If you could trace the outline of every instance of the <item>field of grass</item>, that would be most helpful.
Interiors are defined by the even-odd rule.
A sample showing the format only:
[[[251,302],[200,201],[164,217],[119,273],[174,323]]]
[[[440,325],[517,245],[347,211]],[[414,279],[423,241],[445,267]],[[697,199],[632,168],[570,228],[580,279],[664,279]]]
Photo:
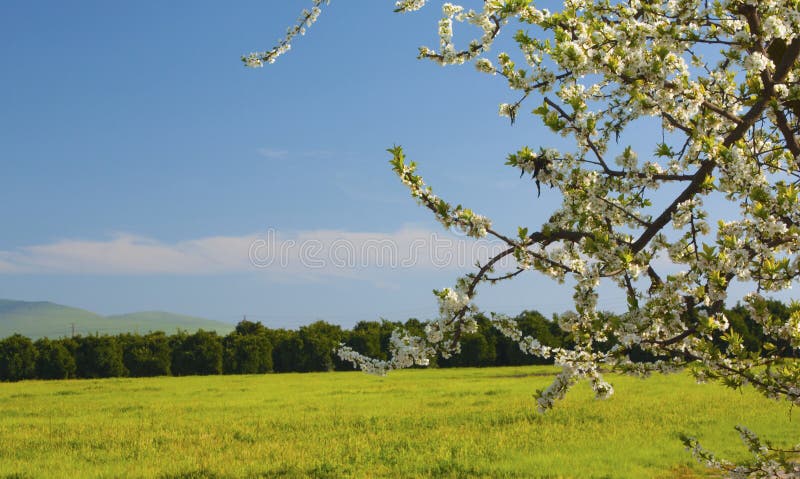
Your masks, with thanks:
[[[748,457],[732,426],[742,423],[766,438],[785,444],[800,443],[800,429],[787,404],[768,401],[750,391],[736,392],[714,385],[696,385],[688,375],[659,376],[646,380],[611,376],[617,393],[607,401],[595,401],[586,385],[581,385],[555,410],[544,415],[535,412],[533,391],[549,384],[553,367],[423,370],[400,371],[382,379],[358,373],[337,373],[59,381],[0,384],[0,478],[47,477],[148,477],[173,478],[284,477],[394,477],[685,478],[711,477],[685,451],[679,440],[680,432],[698,436],[704,445],[730,458]]]

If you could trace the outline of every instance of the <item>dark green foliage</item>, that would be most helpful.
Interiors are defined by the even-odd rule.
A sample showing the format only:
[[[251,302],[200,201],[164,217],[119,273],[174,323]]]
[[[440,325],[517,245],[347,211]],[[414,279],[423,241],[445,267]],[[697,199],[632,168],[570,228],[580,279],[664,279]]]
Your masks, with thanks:
[[[36,363],[36,374],[38,379],[66,379],[76,377],[77,369],[73,352],[66,345],[66,341],[60,340],[50,340],[46,338],[34,342],[38,355]]]
[[[29,338],[16,334],[0,341],[0,381],[17,381],[25,379],[33,379],[36,375],[36,349]]]
[[[235,328],[235,332],[241,335],[259,335],[267,333],[267,328],[260,322],[253,322],[246,320],[242,320],[237,324]]]
[[[172,373],[179,376],[184,375],[201,375],[222,374],[223,348],[221,338],[214,332],[208,332],[201,329],[190,335],[180,333],[172,337]]]
[[[0,341],[0,380],[84,378],[131,376],[234,374],[256,374],[270,372],[304,372],[354,369],[352,364],[340,361],[334,350],[343,343],[368,356],[380,359],[389,359],[389,339],[395,329],[401,328],[416,336],[425,336],[425,323],[413,318],[403,323],[386,321],[361,321],[350,330],[343,330],[340,326],[319,321],[295,330],[269,329],[259,322],[241,321],[228,336],[222,338],[214,332],[199,330],[192,335],[182,331],[170,337],[159,331],[145,335],[93,336],[52,340],[42,339],[33,344],[23,336],[15,335]],[[509,366],[553,363],[551,359],[539,358],[522,353],[516,343],[504,337],[484,315],[476,315],[477,331],[462,336],[461,353],[449,358],[432,358],[430,367],[466,367]],[[558,326],[558,315],[549,320],[536,311],[524,311],[515,318],[522,333],[533,337],[543,344],[552,347],[571,347],[572,337]],[[761,353],[767,340],[761,326],[751,318],[746,308],[738,304],[726,312],[732,330],[742,336],[745,348],[755,354]],[[767,303],[771,314],[785,321],[796,306],[788,306],[775,300]],[[659,359],[634,347],[628,353],[633,361],[647,362]],[[594,345],[600,350],[608,350],[618,343],[611,335],[606,342]],[[785,342],[769,339],[782,352],[792,351]],[[600,313],[599,321],[618,321],[613,313]]]
[[[777,318],[783,323],[787,322],[793,311],[797,311],[798,305],[794,300],[789,306],[779,301],[773,300],[768,300],[767,306],[771,314]],[[794,356],[793,349],[787,340],[779,340],[774,342],[779,351],[783,351],[783,354]],[[759,334],[762,333],[761,326],[757,325],[751,318],[751,324],[753,324]]]
[[[76,338],[77,348],[75,355],[78,376],[82,378],[101,378],[126,376],[127,372],[123,360],[123,350],[121,342],[115,336],[102,336],[96,335]]]
[[[489,343],[484,335],[477,333],[464,334],[461,341],[461,352],[449,358],[443,358],[439,360],[440,367],[480,367],[493,365],[496,358],[496,350],[493,344]]]
[[[388,342],[388,335],[384,335],[384,330],[381,324],[392,324],[385,321],[381,322],[373,321],[360,321],[355,325],[353,329],[349,334],[345,344],[366,355],[378,359],[387,359],[386,349],[383,345]],[[392,334],[390,329],[388,334]]]
[[[524,311],[516,317],[520,329],[523,334],[536,338],[544,345],[554,347],[567,345],[569,341],[565,332],[561,330],[556,321],[549,321],[537,311]],[[523,353],[515,342],[502,335],[496,329],[492,329],[490,333],[496,338],[496,365],[519,365],[542,364],[552,364],[552,360],[548,360]]]
[[[130,334],[125,334],[118,336],[123,348],[123,361],[131,376],[138,377],[147,377],[169,375],[171,371],[172,355],[169,339],[163,332],[155,332],[143,336]]]
[[[725,312],[732,330],[742,336],[744,346],[749,351],[760,351],[762,347],[762,337],[763,331],[760,325],[751,319],[746,309],[742,305],[739,305]]]
[[[269,372],[273,370],[272,346],[268,337],[266,328],[260,323],[254,323],[247,321],[242,321],[237,325],[236,330],[224,338],[223,343],[224,348],[223,363],[223,370],[225,374],[256,374]]]
[[[269,330],[268,335],[270,342],[273,347],[273,367],[276,372],[289,372],[300,371],[300,367],[304,364],[303,355],[303,342],[297,331],[281,329]]]
[[[323,321],[318,321],[295,331],[281,329],[277,330],[268,330],[268,336],[273,347],[273,367],[276,372],[296,372],[329,371],[335,369],[353,369],[342,363],[335,356],[335,350],[345,338],[345,334],[339,325],[332,325]]]
[[[405,325],[381,319],[380,321],[359,321],[352,330],[344,332],[343,343],[368,356],[383,360],[389,359],[389,339],[394,330],[403,327],[413,334],[424,334],[424,325],[415,319],[410,319]],[[336,370],[354,370],[353,364],[341,362],[337,356],[334,360]]]
[[[477,315],[475,319],[478,324],[478,330],[474,333],[465,334],[462,338],[461,345],[461,353],[446,359],[439,359],[438,366],[445,367],[482,367],[495,365],[497,361],[497,351],[496,346],[498,337],[495,333],[496,330],[492,327],[489,320],[483,315]]]
[[[773,338],[767,338],[761,325],[752,319],[746,307],[738,303],[734,308],[724,310],[731,330],[741,336],[744,347],[748,352],[758,354],[765,354],[764,346],[767,342],[776,348],[779,354],[792,356],[792,349],[787,341]],[[768,300],[767,305],[770,315],[782,322],[788,321],[792,311],[791,307],[775,300]],[[714,340],[715,345],[720,348],[725,347],[727,343],[716,334]]]
[[[335,362],[334,360],[335,350],[344,338],[344,334],[340,326],[327,323],[323,321],[318,321],[306,326],[299,328],[299,336],[303,345],[303,361],[300,371],[306,372],[313,371],[330,371],[334,369]]]

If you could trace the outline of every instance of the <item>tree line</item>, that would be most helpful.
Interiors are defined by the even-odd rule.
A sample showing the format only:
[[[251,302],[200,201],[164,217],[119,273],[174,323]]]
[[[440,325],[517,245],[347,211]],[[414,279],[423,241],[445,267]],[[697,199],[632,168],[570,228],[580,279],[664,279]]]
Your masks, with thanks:
[[[222,336],[212,331],[199,330],[193,334],[183,331],[170,335],[160,331],[144,334],[94,335],[32,340],[17,333],[0,341],[0,381],[16,381],[26,379],[49,379],[204,375],[331,371],[353,370],[352,364],[341,361],[334,352],[340,344],[345,344],[369,356],[380,359],[389,359],[389,341],[392,331],[401,327],[416,335],[424,334],[425,323],[413,318],[403,323],[384,320],[359,322],[350,330],[320,320],[295,330],[266,328],[261,322],[241,321],[230,334]],[[518,345],[497,331],[485,315],[477,315],[477,332],[463,335],[461,353],[448,358],[438,358],[430,364],[434,367],[477,367],[546,364],[552,362],[521,353]],[[524,311],[515,318],[522,332],[537,339],[546,346],[569,347],[573,343],[570,334],[560,328],[558,314],[549,319],[535,311]],[[763,350],[765,341],[761,326],[752,319],[745,307],[738,305],[726,311],[732,330],[741,336],[745,349],[758,354]],[[790,316],[790,309],[780,301],[769,301],[770,313],[780,318]],[[646,361],[654,359],[650,354],[635,350],[630,353],[633,360]],[[617,342],[611,337],[602,347],[611,348]],[[613,313],[605,313],[605,320],[614,320]]]

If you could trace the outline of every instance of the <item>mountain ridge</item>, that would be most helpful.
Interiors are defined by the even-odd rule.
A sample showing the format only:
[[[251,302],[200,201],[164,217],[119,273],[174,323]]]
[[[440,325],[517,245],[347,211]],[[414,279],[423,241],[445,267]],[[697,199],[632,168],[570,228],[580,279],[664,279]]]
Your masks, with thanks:
[[[111,315],[102,315],[88,310],[47,301],[26,301],[7,299],[0,299],[0,338],[4,338],[16,333],[35,339],[43,337],[57,338],[77,334],[85,335],[94,334],[145,333],[151,331],[163,331],[170,334],[179,330],[194,331],[198,329],[212,330],[224,335],[234,329],[234,325],[227,323],[194,316],[154,310]]]

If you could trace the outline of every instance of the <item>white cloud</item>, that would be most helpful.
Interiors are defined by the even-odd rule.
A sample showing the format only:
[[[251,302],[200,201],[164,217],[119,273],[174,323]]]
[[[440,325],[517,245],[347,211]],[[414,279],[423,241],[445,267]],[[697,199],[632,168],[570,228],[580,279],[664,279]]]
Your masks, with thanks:
[[[0,274],[70,274],[133,275],[156,274],[201,275],[249,272],[258,272],[279,281],[316,281],[331,277],[378,280],[376,276],[387,270],[406,269],[470,269],[477,259],[485,260],[491,252],[500,249],[498,244],[464,239],[450,234],[409,226],[390,233],[331,230],[317,230],[286,233],[270,230],[265,233],[239,236],[212,236],[169,243],[131,234],[120,234],[108,239],[98,240],[66,239],[47,244],[31,245],[8,251],[0,251]]]
[[[127,234],[121,234],[107,240],[63,240],[52,243],[22,247],[15,251],[0,252],[0,256],[11,268],[0,267],[0,271],[35,273],[110,274],[159,274],[163,273],[198,274],[242,270],[249,266],[247,251],[251,243],[256,239],[256,235],[239,237],[212,237],[178,242],[170,244],[139,236]]]

